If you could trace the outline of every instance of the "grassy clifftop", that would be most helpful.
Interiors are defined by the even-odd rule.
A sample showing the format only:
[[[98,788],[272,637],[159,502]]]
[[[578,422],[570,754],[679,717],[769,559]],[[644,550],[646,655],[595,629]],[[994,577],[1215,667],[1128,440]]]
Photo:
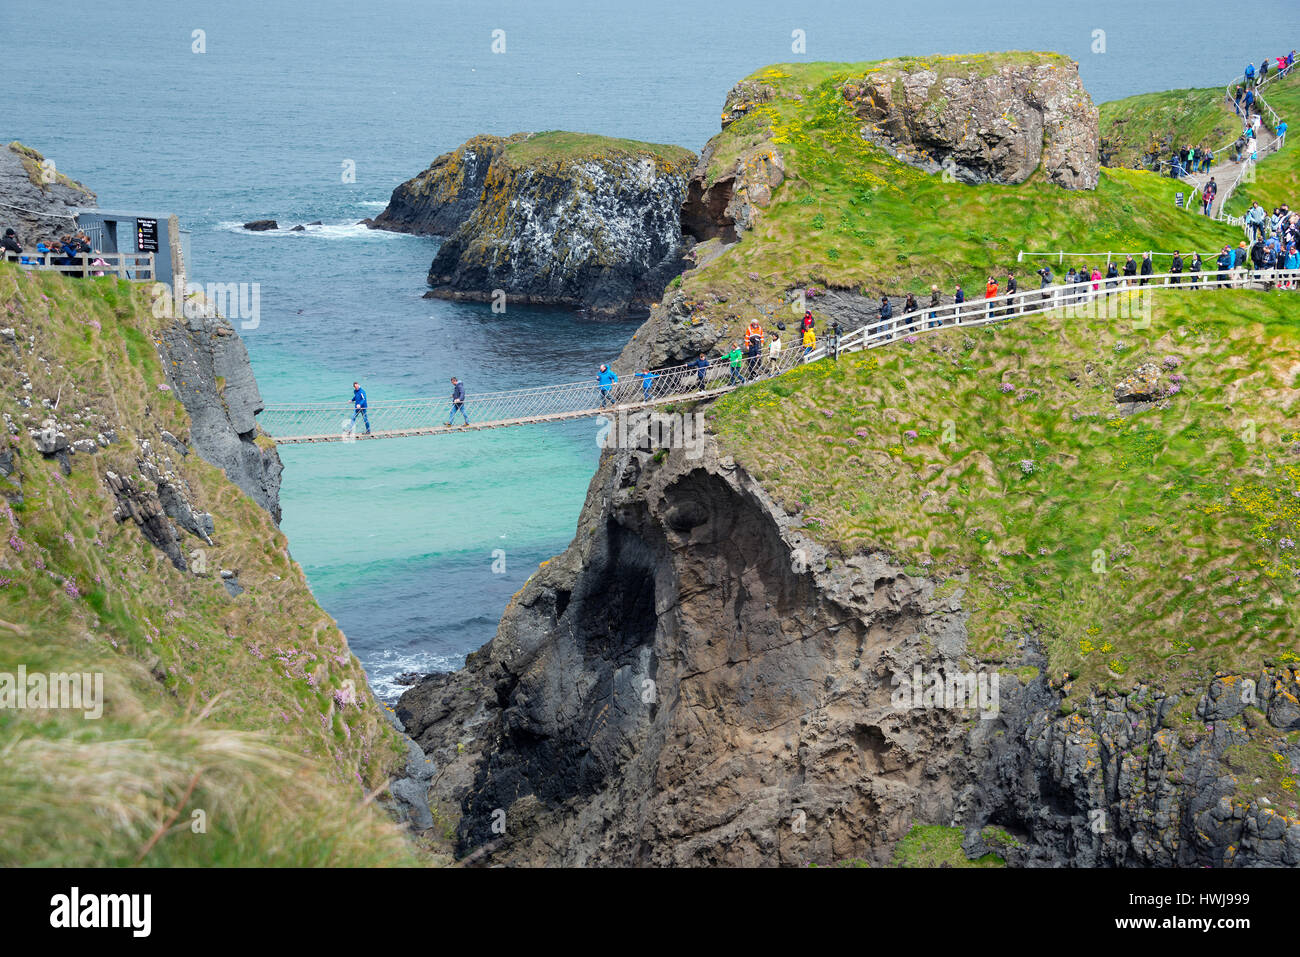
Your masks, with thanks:
[[[710,181],[735,164],[778,157],[785,174],[753,226],[732,249],[685,275],[681,287],[689,300],[701,304],[694,319],[740,327],[779,304],[790,287],[823,284],[875,293],[927,295],[932,281],[948,294],[959,281],[969,290],[980,289],[989,273],[1032,273],[1033,259],[1017,263],[1018,250],[1093,252],[1215,248],[1240,238],[1239,230],[1175,208],[1174,199],[1180,184],[1144,171],[1103,169],[1097,190],[1066,190],[1047,182],[1040,171],[1018,185],[971,185],[903,163],[863,136],[861,120],[842,94],[844,84],[874,69],[894,69],[910,61],[886,61],[880,64],[779,64],[754,72],[740,86],[750,94],[742,114],[711,142]],[[1053,64],[1044,54],[999,54],[933,59],[947,69],[981,73],[1014,58]]]
[[[695,160],[694,154],[683,147],[608,137],[599,135],[562,131],[546,131],[522,137],[512,137],[502,154],[514,166],[551,165],[588,160],[626,159],[648,156],[668,167],[689,169]]]
[[[791,511],[801,511],[811,535],[845,552],[881,548],[921,573],[940,576],[969,611],[972,652],[988,660],[1013,660],[1017,637],[1036,633],[1048,650],[1053,676],[1070,688],[1129,687],[1142,681],[1201,690],[1205,675],[1300,663],[1300,327],[1295,320],[1296,300],[1285,293],[1160,293],[1148,329],[1124,320],[1037,317],[971,332],[951,331],[843,359],[816,363],[776,380],[748,387],[717,402],[713,425],[724,445]],[[1121,416],[1111,390],[1120,379],[1148,360],[1160,369],[1165,396],[1153,409]]]
[[[0,862],[14,864],[327,865],[410,863],[407,842],[364,795],[382,786],[402,749],[367,691],[364,674],[333,621],[316,604],[279,528],[217,469],[169,444],[164,431],[184,442],[189,418],[167,385],[155,343],[164,320],[153,318],[144,290],[112,279],[80,280],[26,273],[0,265],[0,325],[14,332],[0,342],[0,406],[6,425],[0,525],[0,672],[104,672],[104,715],[97,721],[60,709],[0,709],[0,826],[6,836]],[[147,485],[151,465],[214,519],[211,545],[185,532],[181,543],[192,571],[180,571],[149,543],[131,518],[117,523],[108,472]],[[37,451],[27,429],[56,416],[71,440],[87,440],[63,467]],[[233,597],[221,583],[219,569],[236,570],[244,593]],[[113,440],[92,452],[97,434]]]

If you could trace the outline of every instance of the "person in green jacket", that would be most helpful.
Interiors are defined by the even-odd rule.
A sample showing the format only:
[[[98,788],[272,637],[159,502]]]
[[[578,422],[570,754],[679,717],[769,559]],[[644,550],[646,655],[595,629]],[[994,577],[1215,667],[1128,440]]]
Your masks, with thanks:
[[[739,342],[733,344],[733,349],[727,356],[730,367],[730,384],[743,384],[747,381],[742,372],[742,366],[743,354]]]

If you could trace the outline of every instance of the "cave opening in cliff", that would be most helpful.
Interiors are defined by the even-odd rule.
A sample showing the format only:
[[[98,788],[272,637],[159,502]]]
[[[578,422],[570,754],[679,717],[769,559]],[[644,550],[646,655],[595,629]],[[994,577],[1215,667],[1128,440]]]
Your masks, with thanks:
[[[574,634],[582,643],[584,657],[620,663],[642,646],[654,642],[657,619],[655,607],[655,577],[656,559],[653,551],[641,536],[614,521],[606,524],[605,544],[593,576],[584,583],[582,601],[574,600]]]

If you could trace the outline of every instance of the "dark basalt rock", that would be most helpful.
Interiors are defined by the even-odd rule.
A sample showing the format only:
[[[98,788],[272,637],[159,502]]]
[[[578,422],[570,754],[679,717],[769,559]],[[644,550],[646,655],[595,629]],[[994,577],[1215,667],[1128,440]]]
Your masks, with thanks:
[[[278,224],[276,220],[270,219],[258,220],[244,223],[243,228],[250,231],[268,231],[278,229]]]

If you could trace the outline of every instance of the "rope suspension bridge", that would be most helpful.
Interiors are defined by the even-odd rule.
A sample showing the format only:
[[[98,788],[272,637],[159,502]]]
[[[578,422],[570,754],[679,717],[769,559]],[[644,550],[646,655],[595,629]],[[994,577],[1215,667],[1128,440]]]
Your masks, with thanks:
[[[1007,322],[1017,318],[1066,310],[1101,319],[1129,319],[1137,329],[1144,320],[1149,323],[1154,292],[1191,294],[1210,288],[1295,290],[1300,284],[1300,270],[1222,270],[1208,263],[1209,271],[1198,273],[1161,273],[1135,279],[1090,280],[1072,285],[1056,285],[960,303],[928,307],[859,327],[806,353],[799,343],[786,344],[774,355],[767,346],[757,358],[743,358],[737,369],[724,357],[703,368],[688,364],[653,370],[653,378],[623,377],[606,388],[593,379],[515,390],[466,394],[464,409],[470,425],[446,425],[452,405],[450,397],[401,400],[368,405],[372,431],[358,432],[349,403],[268,406],[257,416],[260,426],[276,444],[342,442],[494,429],[599,416],[613,417],[672,403],[714,398],[757,380],[783,376],[801,365],[834,355],[871,349],[947,329]]]
[[[259,414],[259,426],[278,444],[317,443],[403,437],[510,427],[591,417],[624,415],[676,402],[715,398],[755,380],[785,375],[800,365],[834,355],[874,348],[935,331],[1009,321],[1015,318],[1064,310],[1089,311],[1098,318],[1150,320],[1151,296],[1155,289],[1187,292],[1209,288],[1258,288],[1295,290],[1300,283],[1300,271],[1234,269],[1221,272],[1211,261],[1203,273],[1161,273],[1135,279],[1083,280],[1073,285],[1057,285],[978,300],[923,308],[865,325],[808,351],[797,340],[772,353],[766,339],[760,356],[743,358],[737,369],[725,358],[715,359],[704,369],[693,363],[654,370],[650,379],[626,377],[604,388],[591,379],[530,388],[466,395],[462,425],[451,424],[451,397],[386,401],[367,407],[373,428],[358,434],[355,423],[361,420],[346,403],[268,406]],[[1220,165],[1219,173],[1236,173],[1215,199],[1214,218],[1241,223],[1241,217],[1227,217],[1222,211],[1234,189],[1254,172],[1255,160]],[[1276,127],[1280,118],[1259,95],[1262,88],[1280,76],[1280,70],[1254,85],[1256,96]],[[1276,152],[1283,144],[1276,132],[1258,155]],[[1225,99],[1231,106],[1233,86],[1247,81],[1243,75],[1225,88]],[[1205,184],[1190,174],[1194,197]],[[1220,154],[1231,148],[1231,144],[1213,152]]]

